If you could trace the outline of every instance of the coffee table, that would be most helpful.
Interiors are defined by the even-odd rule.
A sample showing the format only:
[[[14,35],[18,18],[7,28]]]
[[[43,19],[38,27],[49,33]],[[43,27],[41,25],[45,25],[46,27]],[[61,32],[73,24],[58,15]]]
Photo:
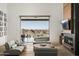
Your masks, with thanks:
[[[37,56],[56,56],[57,54],[57,49],[53,46],[50,44],[45,44],[47,45],[43,44],[35,44],[34,47],[34,55]]]

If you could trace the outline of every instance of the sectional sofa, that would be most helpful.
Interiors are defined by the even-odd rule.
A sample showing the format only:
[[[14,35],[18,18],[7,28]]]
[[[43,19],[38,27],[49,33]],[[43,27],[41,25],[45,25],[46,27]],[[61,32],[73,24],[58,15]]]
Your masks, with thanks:
[[[22,45],[17,44],[15,41],[12,41],[5,43],[5,49],[6,49],[4,53],[4,55],[11,56],[17,56],[21,54],[24,49],[24,46]]]

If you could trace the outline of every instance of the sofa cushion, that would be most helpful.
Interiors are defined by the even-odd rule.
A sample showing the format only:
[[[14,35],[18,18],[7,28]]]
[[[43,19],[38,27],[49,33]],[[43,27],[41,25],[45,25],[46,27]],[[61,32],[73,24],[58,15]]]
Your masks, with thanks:
[[[24,47],[25,46],[18,46],[12,49],[19,50],[21,53],[23,51]]]
[[[9,43],[5,43],[5,45],[4,45],[6,50],[10,50],[10,48],[8,44]]]
[[[13,40],[9,42],[7,42],[10,48],[12,48],[12,47],[15,43],[15,41]]]
[[[12,49],[17,47],[17,44],[13,44],[15,45],[12,45]]]

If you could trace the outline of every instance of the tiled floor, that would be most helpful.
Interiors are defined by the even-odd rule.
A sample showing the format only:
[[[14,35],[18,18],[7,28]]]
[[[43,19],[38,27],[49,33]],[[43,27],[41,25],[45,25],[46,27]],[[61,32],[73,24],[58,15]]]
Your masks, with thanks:
[[[57,45],[54,47],[58,49],[58,56],[73,56],[73,54],[62,45]],[[22,56],[34,56],[33,48],[32,44],[27,44],[26,48],[27,47],[26,49],[25,47],[25,49],[21,55]]]

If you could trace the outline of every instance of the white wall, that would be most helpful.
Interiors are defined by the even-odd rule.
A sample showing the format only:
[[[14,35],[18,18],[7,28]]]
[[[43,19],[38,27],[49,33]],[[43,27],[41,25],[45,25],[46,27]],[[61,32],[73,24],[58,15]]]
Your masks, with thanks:
[[[8,40],[16,40],[20,39],[20,20],[19,16],[22,15],[50,15],[51,16],[50,19],[50,41],[54,42],[58,42],[60,31],[61,33],[61,26],[60,22],[63,18],[63,4],[54,4],[56,3],[52,4],[44,4],[46,3],[42,4],[30,4],[26,3],[28,4],[8,4],[8,22],[9,20],[8,25],[9,23],[8,28],[9,26],[8,31]]]
[[[1,11],[7,14],[7,4],[1,3],[0,4],[0,11]],[[4,38],[6,37],[0,37],[0,46],[4,44],[6,43],[4,42],[8,41]]]
[[[0,3],[0,10],[4,12],[5,13],[7,13],[7,4],[5,3]]]

